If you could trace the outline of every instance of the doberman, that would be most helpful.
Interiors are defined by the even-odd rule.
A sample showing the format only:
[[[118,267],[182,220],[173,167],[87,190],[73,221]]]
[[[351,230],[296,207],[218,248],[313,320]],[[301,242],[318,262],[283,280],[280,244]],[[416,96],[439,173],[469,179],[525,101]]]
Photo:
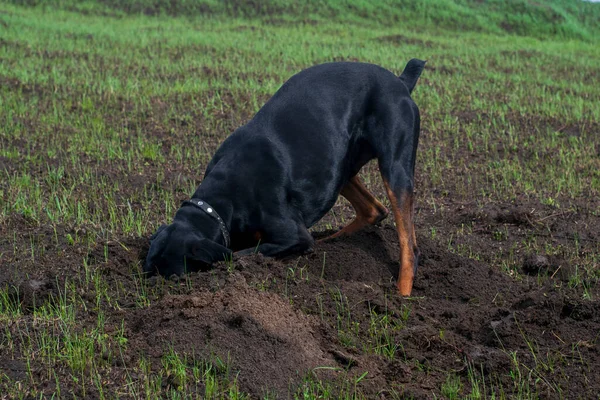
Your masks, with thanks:
[[[340,194],[349,200],[356,212],[356,219],[331,237],[352,233],[370,224],[376,224],[388,215],[388,211],[367,189],[357,175],[362,166],[376,157],[395,219],[400,247],[400,267],[397,285],[400,295],[410,295],[418,262],[418,252],[413,221],[413,197],[415,161],[420,129],[419,110],[410,96],[425,65],[424,61],[411,59],[399,77],[384,68],[368,63],[339,62],[316,65],[300,72],[288,80],[246,125],[239,128],[224,141],[208,165],[204,179],[189,201],[185,201],[176,213],[172,224],[161,226],[152,238],[144,269],[148,274],[157,271],[163,275],[180,274],[231,257],[234,251],[241,255],[259,252],[267,256],[280,257],[311,251],[314,241],[308,230],[332,208]]]

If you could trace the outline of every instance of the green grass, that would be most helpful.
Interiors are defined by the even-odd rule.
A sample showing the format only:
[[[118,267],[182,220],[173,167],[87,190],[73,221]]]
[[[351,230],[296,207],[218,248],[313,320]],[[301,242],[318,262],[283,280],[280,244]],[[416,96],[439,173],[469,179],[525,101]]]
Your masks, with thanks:
[[[140,235],[151,230],[159,219],[166,220],[179,204],[173,193],[190,193],[198,182],[198,173],[209,160],[214,144],[207,148],[201,135],[225,134],[246,121],[291,74],[316,62],[349,58],[375,62],[399,73],[410,56],[428,59],[430,67],[415,95],[426,120],[420,171],[434,185],[444,185],[444,175],[463,172],[453,161],[464,148],[490,155],[486,162],[470,166],[480,178],[465,176],[453,189],[465,195],[477,191],[488,198],[512,198],[524,192],[552,205],[557,197],[599,193],[600,179],[594,146],[589,146],[600,112],[598,87],[592,83],[598,55],[597,46],[578,41],[562,42],[475,33],[461,33],[461,39],[428,33],[409,33],[393,27],[356,26],[351,30],[335,22],[310,26],[273,26],[235,20],[150,18],[136,15],[117,19],[95,16],[79,16],[59,10],[53,13],[62,24],[53,23],[45,11],[4,5],[8,29],[4,29],[0,71],[3,83],[0,118],[3,124],[1,153],[15,166],[0,172],[5,183],[0,208],[4,215],[19,211],[35,221],[99,225],[108,230]],[[116,196],[130,182],[113,179],[102,170],[109,167],[129,176],[144,175],[149,167],[161,165],[166,158],[190,171],[171,180],[156,170],[156,185],[165,190],[156,191],[146,185],[128,193],[127,201]],[[188,148],[169,146],[168,135],[187,136]],[[41,181],[30,173],[34,167],[49,171]],[[24,129],[36,131],[36,141],[21,138]],[[53,159],[67,163],[54,172]],[[460,84],[446,85],[447,78],[460,79]],[[577,135],[563,132],[565,128],[579,130]],[[515,133],[530,130],[529,138]],[[398,40],[380,39],[401,34]],[[261,27],[252,31],[245,26]],[[303,43],[311,43],[306,52]]]
[[[217,144],[254,114],[288,77],[311,64],[336,60],[357,60],[377,63],[399,74],[410,57],[428,59],[427,67],[413,95],[421,110],[423,131],[417,171],[420,203],[439,218],[449,217],[447,198],[460,202],[507,204],[517,199],[552,208],[557,214],[570,212],[581,198],[590,198],[588,214],[600,215],[600,172],[597,139],[600,123],[600,87],[598,79],[600,5],[554,0],[545,2],[448,0],[367,2],[358,0],[301,3],[284,0],[224,2],[214,1],[32,1],[25,8],[16,2],[0,2],[0,224],[21,216],[44,233],[15,232],[3,237],[0,260],[16,254],[26,266],[51,258],[61,260],[63,244],[82,250],[79,276],[59,284],[61,294],[24,312],[13,287],[0,288],[1,351],[27,363],[22,383],[0,375],[0,385],[10,397],[66,396],[57,371],[67,370],[83,396],[91,387],[103,397],[164,398],[244,398],[227,360],[199,358],[171,351],[158,362],[143,358],[125,366],[127,386],[123,393],[102,393],[102,383],[115,360],[122,358],[128,344],[124,327],[106,332],[104,310],[122,310],[128,301],[137,309],[147,308],[164,287],[152,287],[137,275],[132,293],[110,281],[89,262],[92,249],[103,248],[100,261],[109,262],[109,245],[125,246],[123,239],[146,237],[160,224],[170,220],[181,201],[194,191]],[[584,299],[591,299],[600,279],[600,250],[580,252],[580,238],[570,237],[558,245],[540,235],[509,241],[518,229],[495,231],[490,238],[499,248],[491,255],[469,242],[474,228],[466,223],[450,232],[431,226],[426,230],[458,255],[496,265],[520,280],[518,251],[560,255],[575,266],[567,286],[582,289]],[[343,346],[392,361],[405,359],[401,343],[396,340],[411,311],[408,307],[400,317],[370,309],[370,326],[359,326],[352,318],[355,308],[338,288],[327,288],[315,301],[335,303],[334,327]],[[567,357],[576,359],[577,349],[570,354],[538,354],[535,341],[525,335],[536,367],[527,367],[518,354],[511,354],[514,386],[490,393],[493,383],[471,368],[467,377],[450,372],[437,393],[447,398],[538,397],[533,381],[545,381]],[[295,398],[361,398],[358,376],[337,387],[308,375]],[[290,266],[285,286],[301,285],[309,280],[303,265]],[[50,392],[32,372],[30,361],[42,365],[45,381],[56,382]],[[376,169],[368,167],[364,179],[369,187],[380,185]],[[347,216],[336,209],[326,228],[343,224]],[[96,320],[81,328],[76,320],[89,312]],[[532,221],[542,231],[549,221],[545,217]],[[275,282],[267,279],[258,286],[267,291]],[[136,274],[140,266],[132,262],[127,273]],[[93,294],[92,301],[82,299],[86,291]],[[366,334],[370,341],[359,342],[360,333]],[[561,389],[548,384],[558,397]]]
[[[498,34],[507,33],[544,38],[551,36],[561,38],[593,40],[599,31],[597,23],[600,13],[597,6],[587,3],[562,0],[552,0],[541,3],[523,0],[507,2],[496,0],[481,2],[470,0],[429,0],[417,2],[410,0],[388,0],[376,2],[361,0],[336,0],[326,1],[312,0],[299,3],[291,0],[270,0],[258,2],[244,0],[223,2],[211,0],[166,2],[162,0],[90,1],[56,0],[29,0],[19,3],[46,9],[59,8],[78,11],[87,14],[118,16],[137,15],[141,14],[195,17],[205,15],[215,18],[241,18],[262,19],[269,23],[302,22],[306,23],[330,21],[364,24],[376,22],[390,26],[405,24],[416,30],[457,29]]]

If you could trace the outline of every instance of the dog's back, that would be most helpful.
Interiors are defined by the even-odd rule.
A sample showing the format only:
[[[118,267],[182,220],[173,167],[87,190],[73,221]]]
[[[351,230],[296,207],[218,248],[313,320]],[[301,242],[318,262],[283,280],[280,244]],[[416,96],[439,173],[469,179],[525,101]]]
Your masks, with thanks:
[[[207,172],[223,158],[237,158],[237,165],[247,165],[248,154],[260,154],[269,159],[268,168],[256,158],[254,169],[260,169],[260,182],[273,181],[273,187],[281,187],[282,179],[289,190],[287,197],[304,211],[305,222],[309,227],[321,218],[333,205],[342,186],[367,162],[377,156],[374,142],[382,140],[375,131],[382,123],[391,104],[407,103],[406,107],[411,108],[414,104],[410,98],[410,91],[417,79],[403,79],[375,64],[347,62],[337,62],[314,66],[302,71],[289,79],[245,126],[241,127],[226,140],[216,154]],[[250,152],[259,143],[262,151]],[[262,185],[265,196],[271,195],[266,187]]]

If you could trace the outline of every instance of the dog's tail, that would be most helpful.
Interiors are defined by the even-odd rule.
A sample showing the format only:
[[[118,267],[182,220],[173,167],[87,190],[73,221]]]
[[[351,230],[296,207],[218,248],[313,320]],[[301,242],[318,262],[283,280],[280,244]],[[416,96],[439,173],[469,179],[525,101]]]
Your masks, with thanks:
[[[418,59],[411,59],[407,64],[403,72],[399,77],[407,87],[411,94],[424,68],[426,62]]]

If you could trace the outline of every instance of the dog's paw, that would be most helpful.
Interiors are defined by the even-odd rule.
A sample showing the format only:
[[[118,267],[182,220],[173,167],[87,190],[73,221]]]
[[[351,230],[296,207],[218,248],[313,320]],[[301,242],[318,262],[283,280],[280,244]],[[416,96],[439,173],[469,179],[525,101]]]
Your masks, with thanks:
[[[234,260],[235,260],[248,255],[255,254],[256,252],[257,251],[253,248],[248,248],[250,249],[246,249],[234,252],[232,255]]]

